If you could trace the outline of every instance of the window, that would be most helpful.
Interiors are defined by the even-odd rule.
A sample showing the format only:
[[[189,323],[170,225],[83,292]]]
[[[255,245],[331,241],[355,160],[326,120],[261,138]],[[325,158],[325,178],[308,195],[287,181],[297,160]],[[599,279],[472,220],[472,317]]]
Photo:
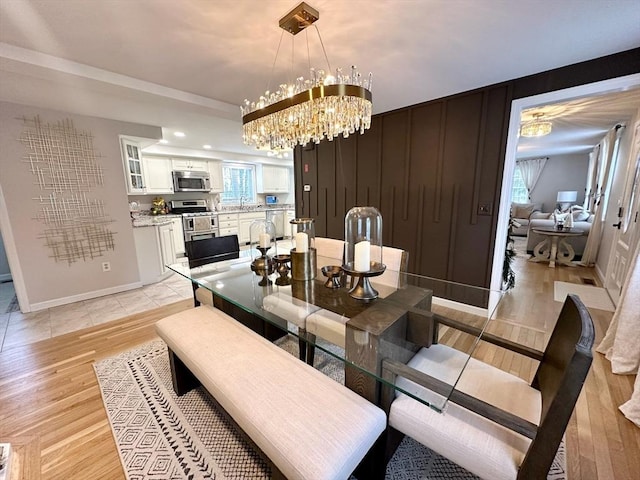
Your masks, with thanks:
[[[242,203],[256,203],[255,166],[250,164],[242,164],[224,163],[222,168],[223,174],[224,191],[221,195],[221,202],[224,204],[240,204],[242,198]]]
[[[516,165],[512,187],[511,197],[511,201],[517,203],[527,203],[529,202],[527,189],[524,182],[520,169]]]

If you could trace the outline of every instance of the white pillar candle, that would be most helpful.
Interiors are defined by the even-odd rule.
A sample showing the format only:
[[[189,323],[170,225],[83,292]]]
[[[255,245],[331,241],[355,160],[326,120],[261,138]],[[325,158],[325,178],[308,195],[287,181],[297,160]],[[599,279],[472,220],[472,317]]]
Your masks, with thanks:
[[[296,252],[300,253],[304,253],[308,251],[308,235],[304,232],[299,232],[295,234],[295,244]]]
[[[260,233],[259,236],[259,247],[264,248],[268,248],[270,245],[270,235],[267,233]]]
[[[354,271],[365,272],[370,270],[370,241],[362,241],[354,245]]]

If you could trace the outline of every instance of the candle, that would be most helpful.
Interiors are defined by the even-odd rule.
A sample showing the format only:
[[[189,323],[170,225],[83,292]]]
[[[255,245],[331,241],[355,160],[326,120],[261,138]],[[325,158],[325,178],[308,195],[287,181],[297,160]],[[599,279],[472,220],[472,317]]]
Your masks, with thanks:
[[[270,247],[270,235],[267,233],[260,233],[259,238],[259,247],[263,248],[267,248]]]
[[[354,271],[365,272],[370,270],[370,242],[365,240],[355,244],[354,249]]]
[[[295,234],[295,240],[296,252],[300,253],[304,253],[308,251],[308,235],[303,232],[299,232]]]

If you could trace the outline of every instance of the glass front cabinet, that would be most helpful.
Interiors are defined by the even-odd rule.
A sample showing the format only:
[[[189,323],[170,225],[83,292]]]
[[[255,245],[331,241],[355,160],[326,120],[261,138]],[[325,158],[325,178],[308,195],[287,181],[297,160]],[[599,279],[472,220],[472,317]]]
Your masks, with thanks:
[[[121,140],[125,172],[127,176],[127,186],[129,194],[141,194],[145,193],[145,186],[140,146],[136,142],[123,138]]]

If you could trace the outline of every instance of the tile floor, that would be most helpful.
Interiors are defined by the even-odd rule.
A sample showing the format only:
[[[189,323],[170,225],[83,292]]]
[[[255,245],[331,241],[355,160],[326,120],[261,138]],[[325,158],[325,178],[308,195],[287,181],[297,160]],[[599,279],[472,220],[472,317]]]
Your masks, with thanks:
[[[189,280],[175,274],[161,282],[133,290],[56,307],[41,311],[24,314],[19,311],[6,313],[15,293],[12,282],[0,283],[0,351],[20,345],[31,343],[114,320],[188,298],[192,298],[192,288]]]

